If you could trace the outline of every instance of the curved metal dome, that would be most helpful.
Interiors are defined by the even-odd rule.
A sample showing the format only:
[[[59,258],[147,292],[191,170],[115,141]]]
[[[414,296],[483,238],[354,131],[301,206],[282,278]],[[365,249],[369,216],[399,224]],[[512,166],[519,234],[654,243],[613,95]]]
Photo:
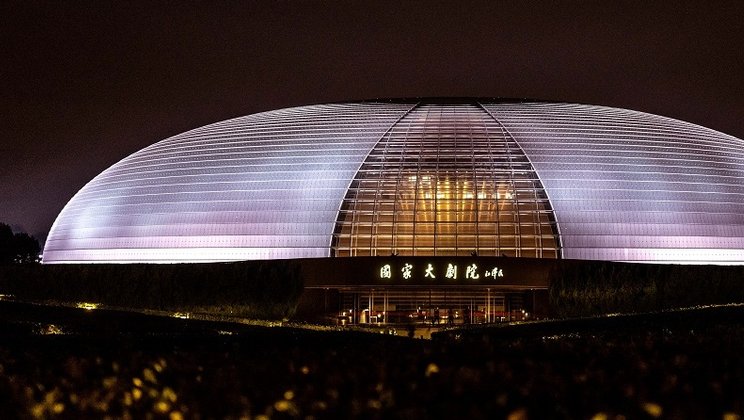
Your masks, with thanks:
[[[744,264],[744,140],[689,123],[635,111],[598,106],[561,103],[480,101],[476,99],[362,102],[305,106],[261,113],[216,123],[171,137],[132,154],[97,176],[72,198],[53,225],[44,250],[44,263],[87,262],[181,262],[367,255],[494,255],[634,261]]]

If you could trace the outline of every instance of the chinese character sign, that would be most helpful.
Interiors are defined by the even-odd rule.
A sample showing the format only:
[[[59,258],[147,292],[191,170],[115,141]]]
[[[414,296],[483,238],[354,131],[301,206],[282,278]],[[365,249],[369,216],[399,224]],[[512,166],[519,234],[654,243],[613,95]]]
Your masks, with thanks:
[[[457,280],[461,274],[463,279],[472,280],[478,280],[483,277],[489,279],[504,278],[503,268],[495,267],[480,268],[476,263],[469,263],[461,273],[456,262],[447,261],[436,264],[430,263],[415,265],[411,262],[405,262],[401,265],[395,264],[386,264],[379,266],[378,278],[382,279],[399,280],[424,280],[437,279],[437,272],[446,279],[453,280]]]
[[[428,266],[426,269],[424,277],[436,278],[434,272],[433,273],[434,268],[433,268],[432,264],[428,264]]]
[[[448,265],[446,271],[445,277],[447,278],[456,279],[457,277],[457,265],[449,264]]]
[[[413,266],[410,264],[406,263],[401,270],[403,278],[407,280],[411,278],[412,276],[412,272]]]
[[[467,267],[466,266],[466,271],[465,278],[467,278],[478,279],[480,276],[477,271],[477,266],[476,264],[472,264]]]
[[[494,267],[494,268],[490,270],[485,272],[485,276],[488,277],[492,277],[494,278],[499,277],[503,277],[503,270],[497,267]]]

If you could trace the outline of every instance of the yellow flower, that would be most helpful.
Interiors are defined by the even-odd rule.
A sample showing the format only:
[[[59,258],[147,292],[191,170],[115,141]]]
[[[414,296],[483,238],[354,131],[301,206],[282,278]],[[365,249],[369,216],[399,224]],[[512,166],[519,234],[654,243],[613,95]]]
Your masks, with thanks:
[[[439,373],[439,367],[434,363],[430,363],[427,367],[425,372],[425,376],[428,377],[429,377],[434,374]]]
[[[145,380],[152,383],[157,384],[157,380],[152,370],[146,367],[143,371],[143,376]]]
[[[55,403],[52,408],[52,412],[55,414],[60,414],[64,411],[65,407],[63,403]]]
[[[163,414],[169,411],[170,410],[170,406],[167,402],[163,401],[160,401],[155,404],[154,408],[156,412],[163,413]]]
[[[644,410],[648,414],[653,417],[657,418],[661,416],[663,411],[661,406],[655,403],[651,402],[647,402],[642,405],[642,406]]]
[[[169,387],[165,387],[162,393],[162,397],[168,400],[173,403],[175,403],[177,399],[177,396],[175,392]]]

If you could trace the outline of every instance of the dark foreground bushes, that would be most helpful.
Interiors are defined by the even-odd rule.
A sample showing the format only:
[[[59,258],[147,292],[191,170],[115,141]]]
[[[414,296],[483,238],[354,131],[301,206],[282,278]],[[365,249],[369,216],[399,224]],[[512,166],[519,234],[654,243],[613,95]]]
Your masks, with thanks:
[[[560,261],[551,274],[549,295],[551,308],[555,317],[567,317],[591,316],[599,314],[644,312],[711,304],[738,303],[744,302],[744,266],[703,266],[681,265],[635,264],[591,261]]]
[[[248,262],[202,264],[128,264],[124,265],[94,264],[26,266],[0,266],[0,293],[12,295],[19,300],[68,302],[92,302],[119,307],[188,312],[201,312],[264,319],[286,319],[294,313],[303,285],[299,267],[296,263],[280,260]]]
[[[318,419],[460,419],[657,419],[739,419],[744,413],[744,371],[744,328],[738,308],[715,309],[659,319],[657,314],[642,316],[646,322],[631,322],[621,329],[608,317],[587,326],[564,320],[547,326],[549,335],[515,333],[505,337],[500,328],[473,330],[431,341],[345,331],[318,332],[286,328],[240,327],[230,334],[187,328],[185,333],[174,332],[173,323],[193,321],[172,319],[158,335],[154,325],[144,334],[19,335],[2,333],[5,321],[0,317],[0,408],[3,418],[54,418],[189,419],[193,418]],[[87,311],[84,321],[108,324],[112,318],[128,315]]]

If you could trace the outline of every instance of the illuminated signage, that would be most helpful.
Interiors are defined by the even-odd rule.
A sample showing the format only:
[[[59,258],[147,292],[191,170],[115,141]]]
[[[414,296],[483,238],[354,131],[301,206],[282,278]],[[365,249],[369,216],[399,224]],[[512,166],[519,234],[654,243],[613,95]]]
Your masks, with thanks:
[[[448,262],[444,264],[434,264],[429,262],[417,264],[409,262],[405,262],[398,268],[388,263],[379,267],[378,273],[380,279],[388,279],[392,280],[396,279],[407,280],[422,278],[423,279],[431,279],[444,278],[454,280],[459,278],[469,280],[477,280],[482,278],[489,279],[495,279],[504,277],[503,269],[497,266],[480,267],[475,263],[471,263],[463,268],[452,262]]]

